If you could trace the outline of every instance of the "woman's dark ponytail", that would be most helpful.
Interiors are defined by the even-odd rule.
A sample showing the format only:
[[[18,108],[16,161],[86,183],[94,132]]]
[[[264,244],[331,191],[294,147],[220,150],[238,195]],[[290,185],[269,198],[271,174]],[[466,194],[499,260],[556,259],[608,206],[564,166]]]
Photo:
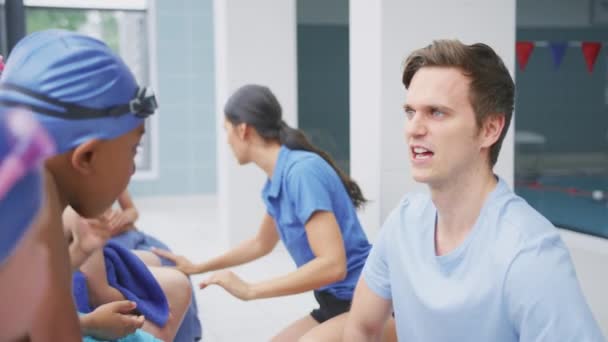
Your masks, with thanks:
[[[233,124],[246,123],[253,126],[264,139],[277,139],[282,144],[293,150],[303,150],[315,153],[324,159],[334,170],[341,180],[355,208],[360,208],[367,202],[356,182],[340,169],[328,153],[312,145],[302,131],[291,127],[282,120],[282,111],[279,102],[268,88],[260,85],[245,85],[237,90],[229,99],[226,104],[224,110],[227,119]]]
[[[324,159],[334,170],[338,175],[346,189],[353,204],[357,208],[361,208],[367,201],[364,197],[357,183],[350,178],[347,174],[342,171],[328,153],[316,147],[310,142],[302,131],[297,129],[292,128],[283,122],[281,125],[280,134],[280,143],[293,150],[303,150],[315,153]]]

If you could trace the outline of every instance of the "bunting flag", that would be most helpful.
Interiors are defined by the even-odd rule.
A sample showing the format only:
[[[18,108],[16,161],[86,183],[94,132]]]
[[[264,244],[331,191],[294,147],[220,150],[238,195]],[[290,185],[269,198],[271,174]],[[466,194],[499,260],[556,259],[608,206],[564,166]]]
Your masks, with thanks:
[[[601,43],[597,42],[583,42],[581,48],[587,64],[587,68],[590,74],[593,72],[594,65],[600,51],[601,47]]]
[[[524,71],[530,58],[532,53],[536,47],[543,48],[549,48],[551,53],[555,70],[558,70],[561,65],[568,48],[581,48],[582,53],[585,60],[587,69],[590,74],[593,73],[594,66],[603,45],[608,44],[608,42],[588,41],[570,41],[552,42],[541,40],[539,41],[520,41],[516,42],[516,55],[520,70]]]
[[[568,43],[564,42],[551,42],[553,43],[549,43],[549,45],[553,59],[555,68],[555,70],[558,70],[560,66],[568,46]]]
[[[528,61],[534,48],[534,43],[529,41],[524,41],[520,42],[516,42],[516,49],[517,59],[519,63],[520,71],[524,71]]]

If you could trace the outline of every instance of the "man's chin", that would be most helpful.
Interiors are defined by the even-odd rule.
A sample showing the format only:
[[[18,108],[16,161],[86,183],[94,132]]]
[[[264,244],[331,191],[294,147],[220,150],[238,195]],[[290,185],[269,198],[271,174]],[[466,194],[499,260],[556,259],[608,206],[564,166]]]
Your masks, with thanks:
[[[426,184],[428,184],[431,180],[431,179],[430,175],[426,172],[421,172],[416,170],[412,170],[412,178],[413,178],[415,182]]]

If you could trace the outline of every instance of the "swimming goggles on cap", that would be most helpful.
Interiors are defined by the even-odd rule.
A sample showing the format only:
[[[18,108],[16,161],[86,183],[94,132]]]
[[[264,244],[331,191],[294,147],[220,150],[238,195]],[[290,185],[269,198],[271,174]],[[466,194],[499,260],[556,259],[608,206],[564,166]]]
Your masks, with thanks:
[[[143,119],[153,114],[158,107],[155,95],[152,90],[146,87],[141,87],[137,88],[132,100],[125,104],[99,109],[87,107],[72,103],[65,102],[31,90],[21,86],[9,83],[2,83],[0,88],[21,93],[40,101],[48,103],[56,107],[63,108],[64,111],[55,110],[41,106],[21,103],[17,101],[7,100],[0,100],[0,104],[11,106],[16,106],[25,105],[35,112],[38,113],[69,120],[80,120],[93,119],[107,117],[118,117],[132,112],[137,117]]]

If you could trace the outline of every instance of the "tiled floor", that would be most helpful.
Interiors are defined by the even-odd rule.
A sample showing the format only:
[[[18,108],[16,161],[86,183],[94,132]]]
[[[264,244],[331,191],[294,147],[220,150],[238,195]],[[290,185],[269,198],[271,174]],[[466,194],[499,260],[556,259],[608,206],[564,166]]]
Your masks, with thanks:
[[[213,286],[200,291],[196,285],[207,275],[198,275],[193,277],[200,315],[203,325],[205,342],[267,341],[289,323],[307,314],[314,306],[315,302],[311,293],[286,297],[243,302],[231,296],[221,288]],[[141,213],[137,227],[159,238],[170,246],[174,251],[190,258],[194,261],[200,261],[218,254],[228,248],[217,225],[215,196],[192,196],[186,197],[135,198],[135,203]],[[235,272],[246,281],[262,280],[294,270],[295,266],[285,249],[280,244],[271,254],[252,263],[235,268]],[[255,235],[255,226],[251,230],[251,235]]]

